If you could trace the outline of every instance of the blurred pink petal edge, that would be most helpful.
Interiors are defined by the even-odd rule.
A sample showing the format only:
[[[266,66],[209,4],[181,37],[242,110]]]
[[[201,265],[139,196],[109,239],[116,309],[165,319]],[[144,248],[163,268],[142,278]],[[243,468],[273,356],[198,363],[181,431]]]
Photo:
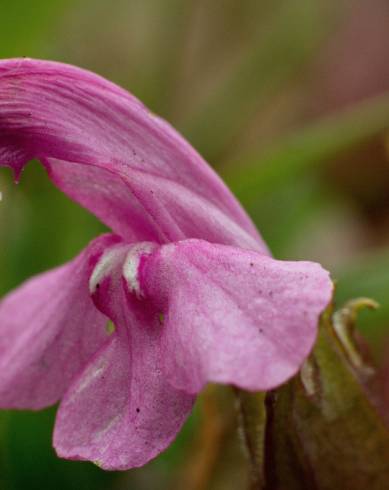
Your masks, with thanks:
[[[209,382],[231,384],[247,390],[269,390],[283,383],[295,374],[312,349],[316,336],[319,317],[332,298],[332,284],[328,274],[318,263],[275,261],[249,218],[225,185],[194,149],[167,123],[149,112],[136,98],[117,86],[92,73],[61,63],[26,59],[0,60],[0,165],[13,168],[17,179],[26,163],[35,157],[41,161],[55,185],[111,228],[113,233],[97,238],[72,262],[31,279],[0,301],[0,407],[41,409],[60,400],[54,433],[54,446],[61,457],[93,461],[106,469],[125,469],[143,465],[171,444],[190,412],[197,394]],[[116,328],[112,334],[105,331],[109,318]]]

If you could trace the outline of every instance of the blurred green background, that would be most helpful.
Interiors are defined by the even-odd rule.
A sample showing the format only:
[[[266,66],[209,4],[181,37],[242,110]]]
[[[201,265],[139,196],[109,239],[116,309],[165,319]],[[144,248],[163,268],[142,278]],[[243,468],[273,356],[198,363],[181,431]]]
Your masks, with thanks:
[[[59,60],[89,68],[127,88],[181,131],[228,183],[249,212],[277,258],[318,260],[331,271],[337,285],[336,304],[356,296],[370,296],[382,304],[378,312],[360,315],[360,329],[370,346],[373,356],[379,364],[389,343],[389,8],[385,0],[113,0],[0,0],[0,57],[26,56]],[[55,409],[36,413],[0,412],[0,490],[51,489],[122,489],[209,488],[194,480],[196,455],[203,413],[214,410],[205,399],[174,445],[166,453],[145,468],[122,473],[104,473],[92,464],[59,461],[50,446]],[[19,186],[14,186],[10,172],[3,168],[0,174],[0,271],[0,292],[1,296],[28,277],[71,258],[104,227],[96,219],[61,195],[50,183],[45,173],[35,161],[26,168]],[[235,479],[223,483],[214,476],[213,488],[237,488]],[[222,401],[222,411],[229,414],[228,401]]]

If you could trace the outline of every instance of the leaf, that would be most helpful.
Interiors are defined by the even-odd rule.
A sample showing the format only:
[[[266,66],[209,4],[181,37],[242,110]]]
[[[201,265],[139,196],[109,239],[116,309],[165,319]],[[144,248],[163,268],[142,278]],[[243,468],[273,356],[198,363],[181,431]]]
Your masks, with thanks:
[[[347,298],[365,295],[376,299],[381,307],[375,312],[374,317],[362,313],[358,319],[358,326],[360,329],[379,351],[382,346],[382,338],[388,335],[389,313],[389,254],[387,249],[384,249],[365,254],[355,258],[349,265],[340,268],[333,273],[337,280],[336,297],[340,303],[344,302]]]
[[[344,488],[378,490],[385,488],[389,479],[389,431],[379,416],[358,378],[355,367],[351,367],[343,347],[336,335],[330,316],[327,314],[322,321],[318,340],[314,352],[297,377],[271,395],[272,403],[268,403],[271,423],[267,427],[266,465],[267,489],[284,489],[302,488],[322,490]]]

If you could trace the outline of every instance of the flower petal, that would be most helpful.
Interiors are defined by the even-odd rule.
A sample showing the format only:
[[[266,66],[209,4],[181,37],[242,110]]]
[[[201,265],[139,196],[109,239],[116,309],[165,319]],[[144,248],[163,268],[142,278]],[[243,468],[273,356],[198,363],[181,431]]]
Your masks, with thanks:
[[[175,389],[167,382],[160,366],[160,324],[133,295],[125,295],[121,275],[121,261],[119,256],[116,265],[112,263],[111,275],[107,269],[90,280],[96,304],[115,322],[116,330],[109,344],[104,346],[69,389],[59,407],[54,435],[54,446],[59,456],[70,459],[91,460],[105,469],[120,470],[143,465],[161,452],[172,442],[191,410],[194,401],[192,396]]]
[[[27,408],[38,409],[55,403],[63,394],[73,378],[84,366],[89,359],[108,339],[105,329],[108,320],[94,305],[89,294],[88,285],[89,277],[94,266],[105,247],[117,242],[117,238],[112,235],[105,235],[92,242],[77,258],[66,264],[29,280],[20,287],[2,299],[0,303],[0,407],[5,408]]]
[[[278,261],[257,253],[221,245],[214,245],[200,240],[189,240],[162,246],[144,261],[139,271],[139,279],[143,293],[146,297],[154,299],[155,307],[164,317],[162,342],[163,370],[174,387],[196,394],[207,381],[233,384],[248,390],[269,390],[282,383],[295,374],[310,351],[315,340],[319,316],[331,300],[332,284],[327,273],[318,264],[307,262],[290,262]]]
[[[147,239],[161,243],[192,237],[202,238],[221,243],[232,244],[268,253],[253,224],[227,188],[193,148],[166,123],[148,111],[137,99],[113,84],[89,72],[59,63],[24,59],[0,61],[0,164],[10,166],[18,173],[26,161],[35,157],[43,161],[55,183],[65,192],[93,212],[124,239],[134,239],[127,223],[133,223],[139,239]],[[118,195],[117,201],[105,190],[103,184],[108,182],[109,187]],[[152,195],[158,191],[164,202]],[[216,229],[211,225],[216,222]]]

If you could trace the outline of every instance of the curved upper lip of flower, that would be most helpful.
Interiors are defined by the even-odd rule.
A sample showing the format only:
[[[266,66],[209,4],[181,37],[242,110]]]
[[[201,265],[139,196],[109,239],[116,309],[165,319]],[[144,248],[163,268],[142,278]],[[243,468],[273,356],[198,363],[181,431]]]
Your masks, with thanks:
[[[213,242],[231,244],[267,253],[267,249],[250,220],[231,193],[196,151],[167,123],[154,115],[135,98],[115,85],[94,74],[72,66],[54,62],[20,59],[1,61],[0,66],[0,165],[10,165],[18,174],[26,162],[35,157],[45,164],[54,183],[72,198],[93,212],[113,230],[125,239],[150,240],[160,242],[174,241],[188,237],[206,239]],[[102,188],[102,182],[111,186],[110,193]]]

